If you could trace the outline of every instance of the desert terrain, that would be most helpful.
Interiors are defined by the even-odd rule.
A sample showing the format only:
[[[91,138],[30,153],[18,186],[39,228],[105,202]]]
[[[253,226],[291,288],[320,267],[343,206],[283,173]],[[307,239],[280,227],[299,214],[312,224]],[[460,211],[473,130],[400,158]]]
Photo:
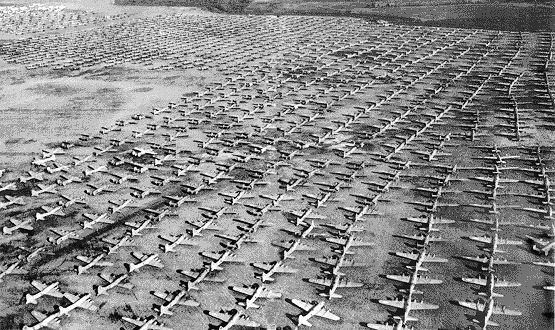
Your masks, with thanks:
[[[104,1],[9,1],[0,6],[0,154],[0,211],[3,220],[0,241],[0,329],[306,329],[490,329],[553,329],[554,242],[553,193],[555,115],[553,54],[554,34],[542,26],[521,32],[473,27],[424,26],[414,22],[386,21],[356,15],[320,16],[298,10],[260,15],[216,13],[193,7],[123,6]],[[420,21],[435,20],[433,12],[419,7]]]

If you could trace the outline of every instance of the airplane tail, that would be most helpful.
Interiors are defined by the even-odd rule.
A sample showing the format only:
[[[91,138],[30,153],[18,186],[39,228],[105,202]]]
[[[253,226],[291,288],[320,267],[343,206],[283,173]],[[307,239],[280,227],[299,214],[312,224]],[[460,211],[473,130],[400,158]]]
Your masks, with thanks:
[[[134,271],[138,269],[138,268],[135,264],[129,263],[125,263],[124,266],[126,269],[128,273],[132,273]]]
[[[302,315],[301,314],[298,318],[298,325],[304,325],[308,327],[311,327],[312,325],[308,320],[308,318]]]

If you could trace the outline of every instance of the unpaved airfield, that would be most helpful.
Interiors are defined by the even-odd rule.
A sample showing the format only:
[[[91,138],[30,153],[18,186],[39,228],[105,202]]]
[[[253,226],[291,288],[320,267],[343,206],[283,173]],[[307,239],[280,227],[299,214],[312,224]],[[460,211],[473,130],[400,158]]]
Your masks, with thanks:
[[[201,329],[240,325],[266,329],[287,328],[344,329],[480,329],[496,323],[503,329],[553,329],[553,185],[554,162],[553,33],[531,33],[396,25],[346,17],[220,15],[187,8],[116,7],[104,2],[47,3],[0,6],[0,68],[3,78],[0,84],[0,149],[3,172],[0,182],[2,225],[0,267],[0,329],[42,328],[87,329]],[[261,286],[258,299],[250,297]]]

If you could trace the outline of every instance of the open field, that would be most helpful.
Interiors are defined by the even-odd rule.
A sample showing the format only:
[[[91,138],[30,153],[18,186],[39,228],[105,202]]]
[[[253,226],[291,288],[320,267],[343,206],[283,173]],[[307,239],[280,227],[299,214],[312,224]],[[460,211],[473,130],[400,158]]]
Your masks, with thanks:
[[[316,329],[488,329],[496,322],[500,329],[553,329],[553,188],[550,179],[555,171],[555,117],[553,53],[554,33],[533,33],[391,24],[350,17],[221,15],[190,8],[112,6],[109,2],[79,1],[62,6],[47,2],[39,7],[0,6],[0,71],[4,78],[0,84],[0,170],[0,213],[3,219],[0,240],[0,329],[37,329],[59,326],[63,329],[179,329],[235,328],[276,329],[308,328],[308,322]],[[330,313],[317,313],[321,306]]]

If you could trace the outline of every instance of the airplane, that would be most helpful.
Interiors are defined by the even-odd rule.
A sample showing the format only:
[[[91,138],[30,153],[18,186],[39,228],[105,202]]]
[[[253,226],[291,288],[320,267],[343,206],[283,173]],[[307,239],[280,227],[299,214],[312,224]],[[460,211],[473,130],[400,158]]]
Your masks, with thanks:
[[[251,154],[246,155],[244,154],[239,154],[235,153],[237,154],[233,154],[234,160],[239,163],[246,163],[252,160],[261,160],[263,159],[259,157]]]
[[[374,245],[373,243],[365,242],[351,234],[346,236],[340,237],[336,237],[328,238],[324,239],[328,242],[342,246],[341,251],[345,251],[343,253],[349,254],[353,254],[352,253],[348,251],[351,247],[370,247]]]
[[[84,176],[86,177],[90,176],[95,173],[108,172],[108,169],[106,165],[102,165],[95,168],[92,166],[88,166],[88,169],[84,171],[83,172]]]
[[[327,217],[313,213],[313,208],[309,208],[301,212],[291,212],[295,217],[295,223],[297,226],[307,222],[304,220],[310,219],[314,220],[315,219],[326,219]]]
[[[142,157],[146,155],[149,156],[153,156],[158,154],[155,151],[147,149],[137,147],[133,149],[130,152],[133,157],[137,157],[138,158]]]
[[[184,190],[186,194],[192,195],[196,195],[204,190],[212,190],[214,189],[203,183],[196,187],[189,185],[184,184],[180,185],[185,188],[182,190]]]
[[[415,251],[413,252],[395,252],[396,256],[414,261],[420,261],[421,263],[425,262],[438,263],[445,263],[449,261],[445,258],[438,257],[425,251],[419,252],[421,251]]]
[[[232,215],[236,214],[235,212],[231,212],[227,211],[228,208],[229,207],[225,206],[218,209],[214,209],[203,207],[199,207],[197,208],[203,211],[208,212],[208,214],[204,213],[201,214],[207,219],[211,219],[215,220],[219,218],[224,215]]]
[[[456,207],[461,206],[461,204],[453,203],[440,203],[438,197],[431,202],[408,201],[405,202],[405,203],[414,205],[419,206],[424,206],[423,210],[428,213],[434,213],[438,212],[438,208],[442,207]]]
[[[56,188],[56,184],[49,185],[49,186],[38,184],[37,185],[39,188],[39,190],[31,190],[31,196],[35,197],[40,195],[44,193],[56,194],[58,192],[54,189]]]
[[[54,215],[59,216],[63,216],[67,215],[62,211],[63,206],[59,204],[59,206],[52,208],[46,206],[42,206],[41,209],[47,212],[43,213],[36,213],[34,218],[38,221],[45,220],[46,217]]]
[[[332,278],[328,277],[324,278],[320,277],[316,278],[309,278],[307,282],[318,285],[323,286],[328,289],[319,293],[320,296],[326,297],[330,300],[333,298],[342,298],[342,295],[336,293],[337,288],[358,288],[363,286],[363,283],[358,282],[350,281],[344,278],[340,275],[332,275]]]
[[[271,200],[271,202],[272,206],[276,207],[280,205],[280,202],[285,201],[291,201],[296,200],[296,198],[285,194],[273,195],[268,195],[262,194],[258,197]]]
[[[332,313],[324,308],[325,301],[319,302],[314,301],[312,302],[306,302],[302,300],[296,299],[292,299],[291,302],[292,304],[306,312],[305,316],[302,314],[298,316],[298,321],[297,326],[303,325],[309,327],[313,325],[308,321],[314,316],[316,316],[328,319],[334,321],[339,321],[340,317]]]
[[[154,209],[149,209],[143,209],[143,211],[147,213],[146,217],[148,220],[152,220],[158,222],[162,220],[167,216],[177,216],[177,214],[168,209],[160,209],[162,210]]]
[[[220,244],[223,246],[227,249],[234,250],[239,249],[242,245],[244,243],[258,243],[258,241],[251,238],[251,237],[250,233],[242,233],[237,235],[217,234],[215,236],[229,241],[231,242],[225,242]]]
[[[244,263],[245,261],[244,259],[237,257],[237,255],[233,253],[229,250],[225,250],[217,253],[211,252],[201,252],[200,255],[207,258],[213,260],[207,265],[211,271],[222,270],[224,269],[221,266],[222,264],[227,262],[230,263]]]
[[[421,284],[434,285],[441,284],[444,282],[438,279],[434,279],[427,276],[418,275],[418,272],[414,272],[408,276],[408,274],[398,275],[386,275],[385,277],[388,279],[411,285],[411,286],[416,285],[423,285]]]
[[[504,258],[495,258],[492,256],[483,255],[479,256],[474,256],[476,257],[468,256],[461,256],[460,258],[464,259],[465,260],[477,262],[482,264],[486,264],[489,266],[482,269],[487,270],[489,270],[490,269],[492,265],[515,265],[520,264],[520,262],[510,261]]]
[[[202,231],[204,230],[208,230],[219,231],[223,229],[215,224],[215,218],[211,218],[213,219],[210,219],[205,222],[201,222],[185,221],[189,224],[195,227],[195,229],[189,230],[186,231],[193,237],[199,236],[203,236]]]
[[[22,264],[22,260],[20,260],[3,267],[5,269],[1,271],[0,276],[0,282],[3,282],[5,277],[9,275],[19,275],[26,274],[29,272],[21,268]]]
[[[168,206],[173,207],[180,207],[182,204],[187,203],[195,203],[196,201],[197,200],[188,199],[187,196],[163,196],[163,198],[169,199],[168,203]]]
[[[194,243],[189,240],[191,239],[187,239],[187,236],[183,234],[179,235],[175,235],[167,236],[159,235],[158,237],[163,240],[169,242],[169,243],[164,244],[160,245],[160,247],[164,253],[172,252],[176,252],[176,248],[180,245],[195,246],[199,244],[195,243]]]
[[[362,227],[356,225],[356,222],[351,222],[349,223],[340,224],[336,223],[330,223],[322,224],[323,227],[327,227],[335,230],[339,233],[345,235],[352,234],[350,233],[362,232],[366,230]]]
[[[327,192],[319,196],[314,195],[310,194],[302,194],[303,197],[306,198],[310,199],[309,204],[316,208],[325,207],[327,206],[326,202],[336,202],[339,200],[333,199],[332,198],[332,192]]]
[[[18,246],[17,248],[28,254],[26,255],[19,255],[17,258],[20,260],[24,260],[28,263],[33,259],[39,256],[46,248],[47,247],[39,247],[33,250],[29,248],[22,246]]]
[[[60,165],[56,163],[52,163],[54,167],[47,166],[46,169],[46,170],[49,174],[53,174],[59,172],[68,172],[69,170],[69,166],[67,165]]]
[[[256,205],[248,204],[244,205],[250,209],[246,212],[251,215],[261,217],[268,212],[273,211],[279,211],[280,209],[281,208],[274,207],[272,203],[269,203],[261,207]]]
[[[142,267],[147,266],[155,267],[160,269],[164,267],[158,255],[159,254],[145,254],[141,253],[131,252],[131,255],[140,262],[134,264],[132,263],[126,263],[124,264],[129,274],[135,271],[139,271]]]
[[[237,183],[239,183],[238,184],[237,188],[241,190],[252,190],[256,188],[258,186],[267,185],[270,183],[268,182],[261,181],[258,179],[253,179],[249,180],[232,180],[232,182]]]
[[[58,314],[61,316],[65,315],[69,315],[70,312],[78,308],[86,309],[90,311],[95,311],[99,308],[94,305],[91,299],[91,295],[89,293],[85,294],[80,297],[67,292],[63,294],[66,299],[70,301],[71,304],[65,307],[59,306]]]
[[[49,296],[58,298],[62,298],[63,296],[58,286],[60,282],[54,282],[48,285],[39,281],[33,280],[31,283],[31,285],[40,291],[35,294],[26,293],[25,298],[26,304],[32,304],[36,305],[38,299],[44,296]]]
[[[226,311],[222,310],[219,312],[212,312],[210,311],[206,314],[223,322],[223,323],[218,326],[217,329],[222,330],[229,330],[236,326],[245,327],[260,327],[260,324],[254,321],[250,320],[248,316],[236,310]]]
[[[495,304],[493,296],[484,301],[479,299],[474,302],[466,301],[458,301],[458,304],[463,307],[477,311],[476,319],[471,320],[475,323],[478,323],[484,330],[488,326],[498,326],[500,325],[490,320],[491,316],[494,315],[519,316],[523,314],[519,311],[509,309],[504,306],[500,306]]]
[[[178,179],[174,179],[169,177],[165,177],[156,175],[151,175],[150,177],[153,179],[152,184],[156,186],[163,186],[169,183],[175,183],[181,181]]]
[[[417,329],[412,326],[410,326],[410,327],[402,322],[393,322],[389,323],[367,323],[363,325],[367,327],[374,330],[415,330]]]
[[[25,230],[29,231],[33,230],[33,226],[31,225],[32,221],[32,219],[22,220],[10,219],[9,221],[14,225],[11,227],[5,227],[7,226],[2,227],[2,233],[5,235],[10,235],[14,233],[14,232],[22,229]]]
[[[179,273],[193,279],[193,281],[182,282],[185,286],[187,291],[194,290],[200,290],[198,284],[204,281],[219,283],[226,281],[218,278],[206,278],[212,271],[209,266],[205,266],[197,270],[188,271],[178,270],[176,271]]]
[[[79,183],[83,181],[79,178],[74,176],[68,176],[60,175],[60,178],[56,180],[56,183],[61,186],[65,186],[71,183]]]
[[[461,193],[461,191],[444,189],[444,187],[443,186],[439,186],[435,188],[431,188],[417,187],[413,189],[420,192],[428,193],[429,194],[431,198],[438,198],[444,196],[444,194],[450,193],[452,194]]]
[[[335,275],[346,275],[340,271],[341,267],[347,267],[352,268],[365,267],[369,265],[366,263],[358,262],[351,258],[347,258],[347,253],[342,253],[339,255],[334,255],[327,257],[321,257],[313,258],[312,261],[331,267],[331,271],[324,271],[324,273]]]
[[[217,183],[221,180],[231,180],[235,178],[224,174],[226,173],[222,171],[213,175],[206,173],[199,173],[203,176],[207,178],[208,179],[204,179],[204,183],[210,186]]]
[[[42,181],[44,180],[43,173],[31,171],[27,171],[28,175],[29,175],[28,177],[24,177],[24,176],[19,177],[19,181],[22,183],[26,183],[26,182],[35,180],[38,181]]]
[[[78,240],[82,239],[81,238],[81,236],[75,231],[69,231],[62,229],[58,229],[50,228],[50,231],[57,235],[59,237],[57,238],[53,238],[49,237],[48,240],[49,242],[58,245],[69,239]]]
[[[112,262],[102,261],[101,260],[106,257],[106,254],[99,254],[99,255],[93,258],[80,255],[76,256],[75,258],[80,261],[85,263],[85,265],[84,266],[78,265],[76,268],[78,276],[79,275],[84,273],[94,266],[101,267],[110,267],[114,265]]]
[[[340,163],[330,160],[308,159],[307,161],[312,164],[310,165],[312,166],[320,169],[324,169],[330,166],[336,166],[340,165]]]
[[[350,148],[346,149],[342,149],[333,147],[330,149],[335,150],[336,150],[340,152],[340,157],[345,158],[349,158],[353,156],[354,155],[361,155],[366,153],[362,150],[361,150],[359,146],[355,144],[351,144]],[[359,145],[363,147],[363,144]]]
[[[123,235],[118,241],[114,241],[106,238],[102,239],[103,242],[108,244],[111,246],[107,248],[106,247],[107,253],[107,254],[111,254],[116,253],[119,248],[124,247],[134,246],[134,244],[133,239],[129,236],[127,235]]]
[[[60,327],[60,317],[59,312],[55,312],[51,314],[47,315],[35,310],[31,310],[31,315],[39,322],[32,326],[25,325],[21,328],[24,330],[39,330],[44,328],[57,329]]]
[[[95,286],[95,291],[97,296],[102,295],[107,295],[109,290],[117,287],[124,288],[130,290],[134,289],[134,285],[128,282],[122,283],[127,280],[129,276],[128,274],[122,274],[118,275],[112,274],[109,275],[100,273],[97,275],[109,284],[102,286]]]
[[[84,213],[83,216],[92,221],[87,221],[83,222],[82,227],[83,225],[83,229],[93,229],[93,226],[100,223],[109,224],[111,224],[115,222],[109,218],[107,213],[100,214],[94,214]]]
[[[421,158],[430,162],[437,160],[438,160],[438,157],[448,157],[452,155],[451,153],[447,153],[441,152],[436,148],[433,149],[429,151],[414,150],[410,152],[423,156]]]
[[[256,304],[256,300],[260,298],[271,299],[278,299],[282,297],[282,294],[278,292],[275,292],[260,285],[256,283],[249,286],[231,286],[230,289],[235,292],[240,293],[247,296],[244,300],[239,302],[238,304],[246,309],[253,308],[257,309],[261,307]]]
[[[143,189],[135,187],[129,187],[133,190],[135,190],[130,195],[136,198],[145,198],[150,195],[155,194],[161,194],[161,192],[157,190],[151,189]]]
[[[261,218],[259,218],[252,222],[241,218],[234,218],[233,221],[239,222],[244,224],[247,226],[240,226],[242,225],[237,226],[238,229],[242,231],[247,233],[251,233],[251,234],[255,232],[260,228],[266,227],[270,227],[274,225],[273,223],[269,222],[265,219]]]
[[[190,164],[186,166],[178,165],[173,165],[171,166],[177,170],[175,172],[174,170],[174,175],[178,176],[183,176],[189,173],[199,172],[198,168],[197,170],[197,165],[193,164]]]
[[[239,204],[239,201],[241,198],[246,199],[251,199],[255,197],[253,196],[247,195],[246,190],[242,190],[235,193],[220,192],[218,195],[226,197],[224,199],[225,204],[234,205]]]
[[[487,277],[478,276],[478,277],[461,277],[462,282],[478,285],[482,287],[486,287],[487,291],[485,292],[480,292],[479,295],[495,297],[502,297],[504,295],[493,292],[493,288],[507,288],[520,287],[521,283],[517,282],[513,282],[501,279],[491,273],[487,273]]]
[[[302,178],[297,178],[293,179],[288,179],[290,180],[282,179],[277,180],[280,184],[280,188],[285,189],[285,191],[294,191],[297,187],[304,186],[306,182],[306,180]]]
[[[133,176],[127,175],[122,175],[115,173],[108,173],[115,177],[116,178],[112,178],[109,180],[111,183],[118,184],[122,184],[127,181],[138,181],[138,178]]]
[[[551,251],[555,251],[555,239],[551,237],[551,240],[548,240],[540,238],[535,238],[531,236],[527,235],[525,237],[533,242],[532,248],[533,250],[538,252],[542,252],[547,256]]]
[[[25,202],[23,201],[23,197],[13,197],[9,195],[4,195],[4,198],[8,201],[1,203],[0,204],[0,209],[4,209],[8,207],[9,206],[17,204],[18,205],[25,205]]]
[[[251,263],[252,266],[258,269],[263,270],[263,272],[260,276],[262,283],[268,282],[272,282],[276,280],[272,276],[278,273],[285,273],[290,274],[297,273],[299,269],[294,269],[288,266],[284,265],[282,261],[275,261],[268,263]]]
[[[113,214],[117,213],[118,212],[122,212],[123,209],[127,207],[134,208],[139,206],[132,205],[130,204],[134,201],[132,199],[128,199],[119,204],[116,202],[112,201],[108,201],[112,206],[109,207],[109,211]]]
[[[124,224],[127,226],[131,227],[129,234],[131,237],[138,236],[142,236],[142,231],[144,230],[151,229],[155,229],[158,227],[155,225],[151,224],[152,220],[148,219],[142,222],[125,222]]]
[[[101,194],[103,192],[112,193],[116,191],[116,190],[109,189],[107,185],[100,186],[96,186],[92,184],[88,184],[86,185],[92,189],[87,189],[84,191],[87,195],[94,196]]]
[[[39,166],[47,166],[46,164],[51,161],[55,161],[56,159],[56,157],[53,153],[51,156],[42,158],[36,158],[32,161],[32,165]]]
[[[378,301],[380,304],[405,310],[434,310],[439,309],[439,306],[434,304],[423,302],[425,301],[417,301],[416,299],[396,298],[394,299],[383,299]]]
[[[164,304],[155,306],[155,308],[158,312],[160,316],[168,315],[170,316],[174,314],[171,310],[176,305],[182,306],[197,307],[201,305],[199,303],[191,299],[186,298],[187,292],[188,291],[178,290],[173,292],[167,291],[163,292],[157,291],[151,291],[151,294],[159,298],[164,300]]]
[[[283,248],[282,255],[282,260],[288,259],[289,258],[294,259],[295,257],[291,255],[296,251],[314,251],[317,249],[300,241],[302,240],[300,239],[296,239],[298,240],[293,240],[274,242],[271,243],[272,245]]]
[[[373,210],[374,205],[366,203],[362,206],[357,208],[341,207],[337,207],[340,209],[349,213],[349,215],[345,215],[346,219],[350,219],[354,222],[360,221],[364,221],[364,217],[372,215],[376,215],[376,213],[374,213],[374,208]]]

